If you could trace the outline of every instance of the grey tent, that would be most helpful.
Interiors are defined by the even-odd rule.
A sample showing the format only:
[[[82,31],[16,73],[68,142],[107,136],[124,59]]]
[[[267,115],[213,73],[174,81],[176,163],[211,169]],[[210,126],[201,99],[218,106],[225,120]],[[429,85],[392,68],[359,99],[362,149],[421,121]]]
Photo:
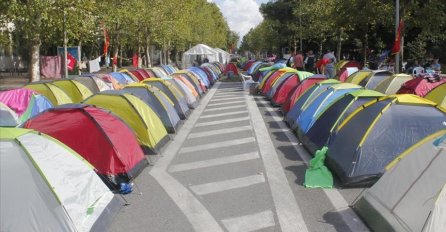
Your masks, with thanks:
[[[0,126],[5,127],[14,127],[18,125],[18,117],[16,113],[7,106],[4,104],[0,102]]]
[[[175,133],[177,128],[180,124],[181,121],[174,107],[174,103],[169,99],[169,97],[156,87],[154,86],[136,83],[125,86],[125,87],[122,91],[136,96],[143,100],[147,104],[152,108],[161,120],[166,129],[167,133]]]
[[[444,172],[446,165],[446,130],[441,130],[427,137],[405,151],[386,167],[387,170],[378,182],[372,187],[364,192],[359,199],[354,205],[355,210],[373,231],[422,231],[426,224],[433,208],[438,195],[446,181],[446,176]],[[433,216],[437,217],[440,216],[445,217],[444,212]],[[445,231],[445,228],[439,231]]]
[[[446,185],[445,185],[439,195],[431,212],[428,223],[425,227],[424,231],[429,232],[438,232],[445,231],[446,229]]]
[[[107,85],[107,83],[101,79],[91,74],[87,74],[84,76],[80,76],[73,79],[75,80],[86,86],[92,93],[97,93],[101,91],[110,90],[114,89],[111,86]]]
[[[0,128],[0,222],[0,231],[105,231],[108,224],[122,205],[121,198],[113,194],[94,171],[92,166],[76,153],[56,139],[32,130],[17,128]]]

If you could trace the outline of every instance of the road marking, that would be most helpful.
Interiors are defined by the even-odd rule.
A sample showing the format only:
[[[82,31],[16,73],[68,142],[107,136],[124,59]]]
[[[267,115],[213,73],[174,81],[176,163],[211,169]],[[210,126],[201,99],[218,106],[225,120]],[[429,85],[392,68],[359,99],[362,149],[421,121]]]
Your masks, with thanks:
[[[216,111],[229,109],[240,108],[242,107],[245,108],[247,107],[244,105],[238,105],[236,106],[230,106],[222,107],[207,109],[203,112],[207,112]]]
[[[265,182],[265,179],[262,173],[259,175],[255,175],[239,178],[227,180],[222,181],[190,186],[190,188],[195,194],[200,195],[204,195],[212,193],[220,192],[229,190],[234,189],[246,187]]]
[[[248,130],[252,130],[252,127],[249,125],[245,126],[237,127],[230,128],[227,128],[215,130],[200,132],[190,133],[188,137],[189,139],[193,138],[208,137],[206,136],[220,135],[230,133],[238,132]]]
[[[232,94],[227,95],[229,94],[214,96],[213,99],[213,103],[214,101],[223,100],[230,99],[232,98],[241,96],[241,93],[236,93],[238,94],[230,93]]]
[[[284,170],[278,158],[278,156],[273,143],[270,137],[264,121],[255,101],[252,96],[244,95],[247,99],[248,111],[250,112],[252,123],[264,166],[269,185],[272,195],[278,219],[282,232],[296,232],[294,231],[305,232],[308,230],[299,207],[285,175]]]
[[[213,103],[216,102],[231,100],[244,99],[244,96],[236,96],[238,97],[223,98],[215,98],[210,101],[211,102]]]
[[[275,226],[274,216],[272,211],[268,210],[263,212],[258,213],[239,217],[224,219],[222,221],[223,224],[229,232],[245,232],[254,231],[269,227]]]
[[[213,125],[217,125],[227,123],[243,121],[251,119],[248,117],[238,117],[240,118],[235,118],[223,120],[219,120],[207,122],[204,122],[198,123],[194,126],[196,127],[209,126]]]
[[[213,106],[226,105],[235,104],[244,103],[244,100],[240,101],[229,101],[216,103],[208,104],[208,106]]]
[[[247,113],[247,111],[245,110],[240,110],[242,111],[238,111],[223,113],[211,114],[207,114],[200,116],[200,119],[209,118],[225,116],[233,115],[238,114]]]
[[[347,202],[337,189],[322,189],[334,207],[336,211],[340,214],[344,222],[350,229],[350,231],[369,231],[367,228],[349,206]],[[303,161],[308,168],[309,162],[312,158],[305,149],[301,146],[299,141],[286,125],[283,121],[282,117],[278,115],[276,111],[272,108],[268,106],[265,106],[266,110],[271,113],[271,117],[276,121],[279,126],[293,146],[294,149]]]
[[[207,232],[212,231],[219,232],[223,232],[223,230],[219,224],[211,214],[192,193],[174,178],[166,172],[168,167],[186,139],[188,134],[192,129],[194,125],[198,120],[206,105],[212,97],[216,90],[221,85],[218,82],[215,87],[208,92],[202,100],[202,104],[197,107],[192,113],[189,118],[184,124],[181,129],[175,137],[176,142],[169,144],[163,153],[163,155],[152,168],[149,172],[155,179],[178,207],[185,215],[195,231],[202,232]]]
[[[232,140],[220,142],[212,143],[207,144],[181,148],[179,152],[177,153],[185,153],[198,151],[212,149],[226,147],[248,143],[251,143],[256,141],[254,137],[246,137],[248,138],[243,138]]]
[[[228,164],[241,162],[260,158],[258,152],[250,152],[252,153],[248,153],[237,155],[235,155],[219,158],[205,160],[193,162],[178,164],[174,165],[169,168],[169,172],[176,172],[204,168],[223,165]]]

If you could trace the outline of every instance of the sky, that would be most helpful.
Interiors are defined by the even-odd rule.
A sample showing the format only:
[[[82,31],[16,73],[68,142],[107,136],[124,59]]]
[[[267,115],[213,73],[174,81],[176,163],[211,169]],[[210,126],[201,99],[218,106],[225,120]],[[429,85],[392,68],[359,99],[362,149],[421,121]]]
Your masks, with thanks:
[[[253,28],[264,20],[259,10],[260,4],[268,2],[270,0],[206,0],[209,2],[213,2],[217,4],[226,19],[231,30],[238,33],[241,41],[244,35],[247,34],[250,29]]]

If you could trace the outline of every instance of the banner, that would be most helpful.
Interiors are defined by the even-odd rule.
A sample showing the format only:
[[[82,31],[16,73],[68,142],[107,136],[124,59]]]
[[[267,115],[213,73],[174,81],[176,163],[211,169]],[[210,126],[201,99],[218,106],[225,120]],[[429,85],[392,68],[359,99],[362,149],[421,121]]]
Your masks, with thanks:
[[[403,32],[404,24],[402,19],[400,19],[400,20],[397,31],[395,38],[394,44],[392,48],[392,54],[395,54],[400,52],[401,48],[401,39]]]
[[[67,65],[68,71],[73,71],[76,64],[76,59],[69,53],[67,53]]]
[[[104,43],[103,52],[106,56],[108,54],[108,50],[110,43],[110,38],[105,27],[103,28],[104,36]]]

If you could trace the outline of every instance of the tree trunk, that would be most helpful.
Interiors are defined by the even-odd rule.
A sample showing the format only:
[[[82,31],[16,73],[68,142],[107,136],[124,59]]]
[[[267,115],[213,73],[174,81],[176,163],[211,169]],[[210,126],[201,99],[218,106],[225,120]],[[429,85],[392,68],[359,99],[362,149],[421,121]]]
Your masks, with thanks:
[[[341,42],[342,38],[343,28],[340,28],[338,37],[337,52],[337,60],[339,61],[341,60],[341,56],[342,40]]]
[[[39,81],[40,79],[40,61],[39,57],[40,49],[40,42],[35,41],[31,43],[30,55],[29,72],[30,82]]]
[[[175,63],[177,67],[179,63],[180,62],[179,59],[179,54],[178,50],[176,50],[175,55]]]
[[[366,32],[364,37],[363,48],[363,63],[365,67],[368,61],[367,60],[368,42],[368,32]]]
[[[112,68],[113,72],[116,72],[117,71],[117,67],[118,61],[117,63],[119,49],[118,48],[117,44],[115,47],[114,45],[113,54]]]

